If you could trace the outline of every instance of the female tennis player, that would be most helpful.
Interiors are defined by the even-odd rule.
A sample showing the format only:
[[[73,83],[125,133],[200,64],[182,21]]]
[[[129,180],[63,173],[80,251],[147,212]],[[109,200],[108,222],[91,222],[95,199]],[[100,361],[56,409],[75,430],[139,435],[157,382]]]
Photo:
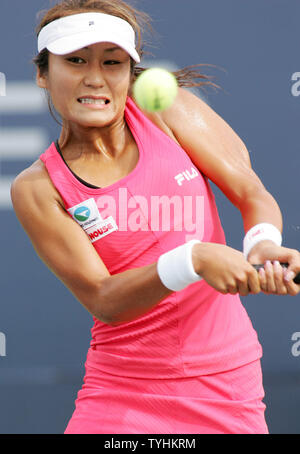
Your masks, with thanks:
[[[134,39],[140,32],[139,19],[147,17],[120,0],[64,0],[46,12],[38,28],[37,85],[46,90],[63,122],[60,136],[32,165],[17,176],[11,187],[11,197],[16,214],[41,259],[94,317],[92,337],[86,360],[84,383],[78,393],[74,412],[64,433],[146,434],[267,433],[261,366],[262,348],[239,296],[260,293],[297,295],[300,289],[292,280],[300,270],[299,252],[281,246],[282,219],[278,205],[253,171],[245,145],[224,120],[195,95],[181,87],[173,106],[162,113],[151,114],[141,111],[131,97],[132,84],[138,71],[141,49]],[[240,252],[227,246],[208,179],[215,183],[241,212],[245,228],[244,251]],[[252,263],[266,264],[258,274]],[[289,262],[286,273],[278,262]]]

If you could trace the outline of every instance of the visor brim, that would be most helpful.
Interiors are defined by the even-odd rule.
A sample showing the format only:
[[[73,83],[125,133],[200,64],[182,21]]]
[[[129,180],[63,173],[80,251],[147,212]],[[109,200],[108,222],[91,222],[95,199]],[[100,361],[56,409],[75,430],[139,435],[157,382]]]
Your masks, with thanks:
[[[109,42],[118,46],[125,51],[132,57],[134,61],[138,63],[140,62],[140,58],[135,48],[131,44],[124,43],[124,39],[118,39],[115,34],[112,36],[107,35],[103,36],[101,33],[93,32],[94,33],[88,32],[90,33],[81,33],[76,36],[69,36],[61,38],[53,42],[47,46],[48,51],[54,54],[59,55],[64,55],[78,50],[89,45],[104,42]]]

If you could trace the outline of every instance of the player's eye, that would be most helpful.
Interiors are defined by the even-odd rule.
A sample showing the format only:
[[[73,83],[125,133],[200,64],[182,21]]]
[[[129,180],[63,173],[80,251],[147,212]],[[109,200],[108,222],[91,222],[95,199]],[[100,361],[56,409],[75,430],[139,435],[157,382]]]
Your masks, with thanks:
[[[120,61],[114,60],[107,60],[103,63],[106,65],[113,65],[120,64]]]
[[[73,63],[78,63],[78,60],[81,60],[83,63],[84,61],[82,58],[78,57],[70,57],[65,60],[72,62]]]

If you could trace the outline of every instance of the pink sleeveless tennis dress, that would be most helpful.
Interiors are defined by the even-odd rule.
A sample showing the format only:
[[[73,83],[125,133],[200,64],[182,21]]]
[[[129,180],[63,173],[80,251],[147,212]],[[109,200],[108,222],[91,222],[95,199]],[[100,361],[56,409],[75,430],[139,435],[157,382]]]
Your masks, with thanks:
[[[95,318],[85,365],[84,383],[78,393],[73,414],[65,431],[66,434],[152,434],[268,433],[264,415],[265,409],[260,360],[262,349],[255,331],[238,295],[222,295],[202,280],[168,296],[138,319],[116,326],[107,325]],[[193,238],[197,238],[204,242],[225,243],[224,233],[221,226],[213,194],[206,178],[193,163],[185,151],[148,119],[128,97],[125,112],[125,118],[139,149],[139,163],[130,174],[108,187],[98,188],[83,181],[70,170],[60,153],[58,145],[54,143],[40,156],[54,185],[61,196],[70,216],[79,223],[111,274],[119,273],[156,262],[161,254]]]

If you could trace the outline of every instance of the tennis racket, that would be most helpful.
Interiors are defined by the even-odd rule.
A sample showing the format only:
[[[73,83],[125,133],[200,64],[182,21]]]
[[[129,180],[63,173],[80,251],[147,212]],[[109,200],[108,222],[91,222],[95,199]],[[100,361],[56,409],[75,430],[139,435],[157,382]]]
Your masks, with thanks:
[[[294,281],[296,284],[300,284],[300,273],[298,273],[296,277],[295,276]],[[260,264],[258,265],[253,265],[254,268],[258,271],[260,270],[258,269],[264,268],[264,265]],[[281,266],[285,268],[286,268],[290,265],[287,263],[280,263]]]

